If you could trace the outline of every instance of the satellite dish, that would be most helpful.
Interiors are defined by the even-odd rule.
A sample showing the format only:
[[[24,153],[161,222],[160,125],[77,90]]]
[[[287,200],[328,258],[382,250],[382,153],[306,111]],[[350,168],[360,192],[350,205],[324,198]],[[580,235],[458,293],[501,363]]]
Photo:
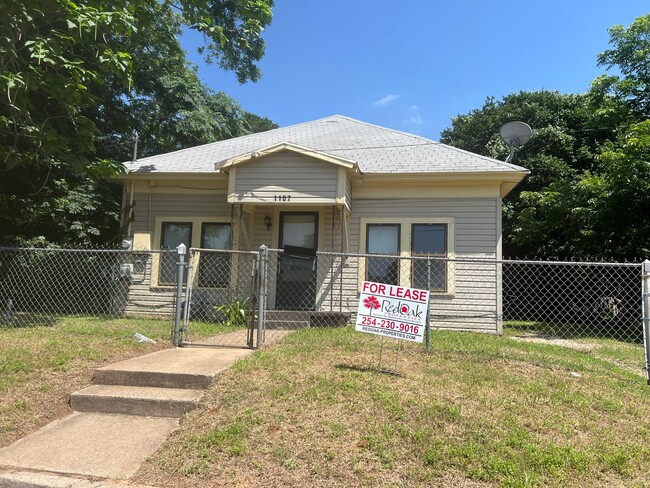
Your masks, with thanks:
[[[501,137],[508,147],[513,148],[519,148],[524,146],[530,139],[532,135],[532,130],[528,124],[518,121],[513,121],[505,124],[501,127],[500,132]]]
[[[525,145],[530,139],[532,135],[532,129],[528,124],[518,121],[513,121],[504,124],[500,129],[500,135],[505,144],[510,148],[510,153],[506,159],[506,163],[510,163],[514,156],[515,151]]]

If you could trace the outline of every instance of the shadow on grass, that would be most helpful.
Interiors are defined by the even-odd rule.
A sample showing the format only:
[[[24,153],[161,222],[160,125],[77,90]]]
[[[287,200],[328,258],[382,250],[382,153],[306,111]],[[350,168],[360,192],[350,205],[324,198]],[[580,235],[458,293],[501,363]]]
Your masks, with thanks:
[[[608,323],[607,324],[586,326],[568,323],[539,322],[531,321],[507,321],[503,323],[505,330],[529,333],[542,337],[553,337],[567,339],[610,339],[633,344],[643,344],[643,332],[640,325]]]
[[[334,366],[336,369],[349,371],[362,372],[370,372],[388,375],[393,377],[397,377],[404,378],[404,375],[396,371],[386,369],[382,368],[372,367],[363,367],[354,365],[338,364]]]
[[[35,314],[21,312],[13,313],[10,318],[0,316],[0,329],[24,328],[41,327],[43,326],[50,327],[56,324],[59,318],[59,317],[51,315]]]

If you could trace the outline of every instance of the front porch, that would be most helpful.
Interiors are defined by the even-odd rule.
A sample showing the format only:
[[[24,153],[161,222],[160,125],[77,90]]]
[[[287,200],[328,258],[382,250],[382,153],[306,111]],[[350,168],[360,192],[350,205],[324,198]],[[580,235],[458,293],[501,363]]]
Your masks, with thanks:
[[[347,251],[348,247],[347,243],[349,212],[344,205],[320,206],[288,205],[233,205],[232,238],[232,250],[257,252],[262,244],[270,249],[267,270],[269,281],[267,307],[271,310],[320,310],[331,291],[327,289],[336,278],[332,268],[339,265],[340,258],[324,257],[321,253],[342,253]]]

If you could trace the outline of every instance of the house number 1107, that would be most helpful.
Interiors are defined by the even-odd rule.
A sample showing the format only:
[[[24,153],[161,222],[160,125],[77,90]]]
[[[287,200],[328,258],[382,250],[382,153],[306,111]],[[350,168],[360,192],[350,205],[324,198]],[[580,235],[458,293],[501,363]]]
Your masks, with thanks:
[[[274,195],[274,201],[279,202],[277,201],[285,202],[289,202],[291,199],[291,195]]]

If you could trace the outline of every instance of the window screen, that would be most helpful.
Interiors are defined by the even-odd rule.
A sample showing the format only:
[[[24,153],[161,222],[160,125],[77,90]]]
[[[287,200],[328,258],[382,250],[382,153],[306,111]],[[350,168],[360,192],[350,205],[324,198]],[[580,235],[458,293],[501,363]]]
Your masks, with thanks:
[[[167,285],[176,283],[177,272],[177,268],[176,264],[178,259],[176,249],[179,244],[184,244],[189,251],[191,244],[192,224],[179,222],[162,222],[161,245],[161,250],[173,250],[175,252],[169,252],[161,253],[158,284]],[[187,262],[187,253],[185,256]]]

